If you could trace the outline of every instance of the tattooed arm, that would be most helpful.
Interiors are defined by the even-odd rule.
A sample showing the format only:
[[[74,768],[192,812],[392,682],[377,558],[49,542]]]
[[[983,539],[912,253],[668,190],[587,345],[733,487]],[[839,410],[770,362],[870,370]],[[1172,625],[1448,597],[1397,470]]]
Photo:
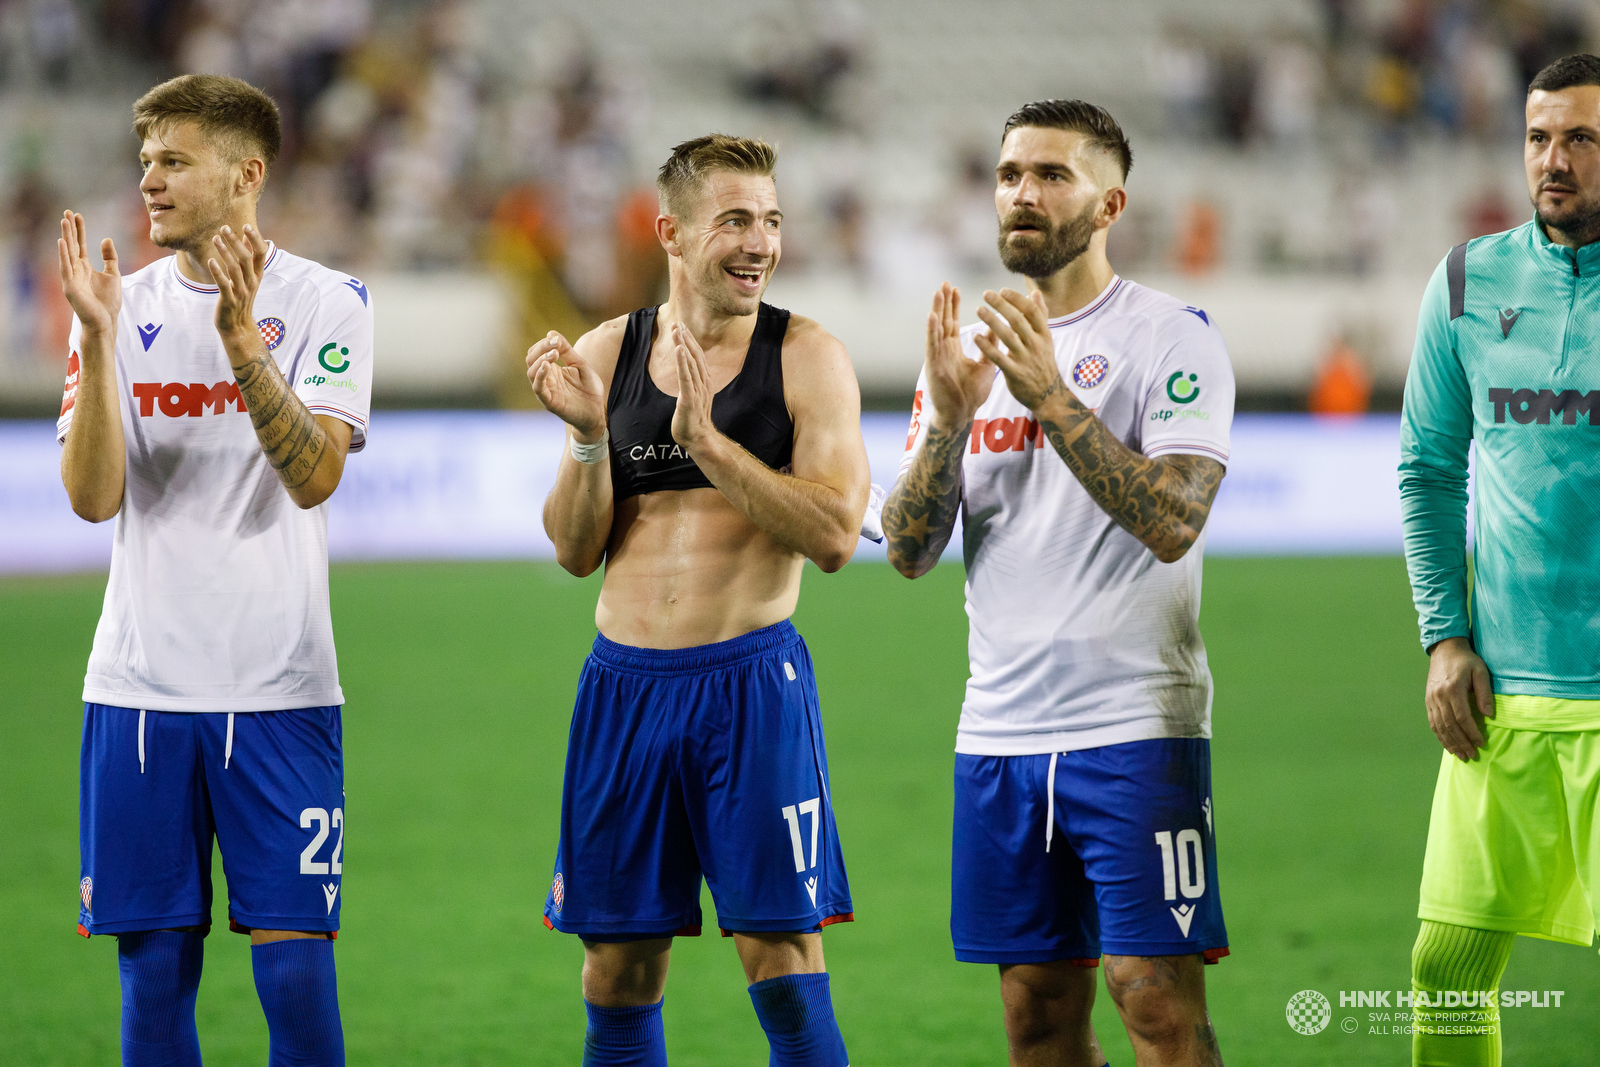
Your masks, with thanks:
[[[1053,392],[1033,410],[1051,444],[1099,506],[1150,549],[1162,563],[1180,560],[1199,536],[1224,473],[1223,465],[1214,459],[1185,453],[1149,459],[1127,447],[1094,415],[1057,379]]]
[[[959,291],[946,283],[935,296],[929,318],[925,362],[929,424],[926,437],[909,470],[900,478],[885,502],[882,517],[890,562],[903,576],[916,579],[936,565],[953,532],[961,495],[961,463],[976,409],[986,400],[995,378],[992,364],[966,359],[959,342]]]
[[[1035,293],[1030,298],[1007,288],[1001,293],[988,292],[978,314],[991,331],[975,338],[980,351],[1005,374],[1012,394],[1032,411],[1057,452],[1099,506],[1166,564],[1181,559],[1199,536],[1224,473],[1222,464],[1209,458],[1184,454],[1150,458],[1127,447],[1067,389],[1056,363],[1041,294]]]
[[[215,322],[261,447],[294,502],[305,510],[328,500],[339,483],[353,430],[349,424],[329,416],[313,415],[290,387],[266,347],[253,317],[253,299],[259,287],[268,254],[267,243],[253,227],[246,226],[241,237],[226,226],[215,239],[208,267],[220,290]]]
[[[927,573],[936,564],[952,535],[961,499],[962,459],[970,433],[971,419],[963,430],[953,432],[931,424],[922,446],[906,474],[900,478],[884,503],[882,519],[890,563],[903,575],[913,579]]]

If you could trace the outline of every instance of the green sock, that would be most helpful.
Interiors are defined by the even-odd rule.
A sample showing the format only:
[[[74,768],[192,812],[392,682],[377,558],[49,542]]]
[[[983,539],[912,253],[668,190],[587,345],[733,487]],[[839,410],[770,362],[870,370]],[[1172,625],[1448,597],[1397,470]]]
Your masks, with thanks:
[[[1484,994],[1497,990],[1516,938],[1514,933],[1482,930],[1424,920],[1412,954],[1412,983],[1417,1002],[1414,1006],[1413,1067],[1501,1067],[1500,1018],[1496,998]],[[1460,1003],[1446,993],[1462,994]]]

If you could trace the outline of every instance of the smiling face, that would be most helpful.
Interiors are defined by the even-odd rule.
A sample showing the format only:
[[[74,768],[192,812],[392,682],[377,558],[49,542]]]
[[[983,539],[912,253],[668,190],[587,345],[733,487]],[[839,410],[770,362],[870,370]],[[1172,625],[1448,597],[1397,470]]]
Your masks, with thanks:
[[[1550,91],[1537,90],[1529,94],[1526,106],[1525,164],[1532,204],[1552,239],[1579,247],[1600,238],[1600,86],[1585,85]]]
[[[770,176],[719,170],[707,175],[694,208],[675,220],[675,235],[672,244],[681,258],[684,280],[709,309],[718,314],[740,316],[755,314],[781,254],[781,218],[774,181]]]
[[[1006,269],[1037,279],[1054,275],[1075,261],[1088,249],[1095,233],[1108,227],[1120,213],[1120,181],[1116,165],[1106,154],[1091,147],[1085,134],[1056,128],[1019,126],[1006,135],[996,170],[997,183],[995,196],[999,223],[999,252]]]
[[[150,241],[157,246],[198,253],[208,238],[243,209],[252,206],[265,168],[259,159],[232,160],[217,139],[205,137],[196,121],[176,121],[151,130],[138,155],[144,172],[140,185],[150,223]]]

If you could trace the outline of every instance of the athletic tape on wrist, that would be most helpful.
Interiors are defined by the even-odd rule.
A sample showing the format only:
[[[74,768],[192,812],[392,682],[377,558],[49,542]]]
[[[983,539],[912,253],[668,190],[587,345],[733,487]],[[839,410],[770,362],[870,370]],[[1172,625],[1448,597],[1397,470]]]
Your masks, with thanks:
[[[569,438],[569,446],[572,457],[580,463],[591,464],[597,463],[606,457],[608,450],[609,434],[608,430],[599,441],[592,444],[580,444],[575,439]]]

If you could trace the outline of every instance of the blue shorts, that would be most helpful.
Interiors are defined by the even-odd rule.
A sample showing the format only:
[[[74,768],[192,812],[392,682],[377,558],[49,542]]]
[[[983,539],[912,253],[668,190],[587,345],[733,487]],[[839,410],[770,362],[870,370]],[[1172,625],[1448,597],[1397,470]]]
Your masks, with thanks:
[[[1208,740],[1160,738],[1042,756],[956,756],[951,928],[957,959],[965,962],[1009,964],[1073,960],[1092,967],[1104,954],[1153,956],[1203,954],[1210,963],[1228,953],[1219,895],[1211,800]],[[1049,785],[1054,762],[1053,805]]]
[[[598,636],[580,677],[566,760],[559,846],[553,881],[544,910],[546,926],[594,941],[627,941],[701,933],[701,875],[709,885],[723,932],[805,932],[854,917],[831,804],[817,690],[808,651],[792,624],[784,622],[717,644],[676,650],[634,649]]]
[[[80,782],[80,932],[88,936],[210,924],[213,835],[222,852],[233,928],[326,932],[338,930],[344,832],[341,709],[337,706],[238,714],[147,711],[86,703]]]

